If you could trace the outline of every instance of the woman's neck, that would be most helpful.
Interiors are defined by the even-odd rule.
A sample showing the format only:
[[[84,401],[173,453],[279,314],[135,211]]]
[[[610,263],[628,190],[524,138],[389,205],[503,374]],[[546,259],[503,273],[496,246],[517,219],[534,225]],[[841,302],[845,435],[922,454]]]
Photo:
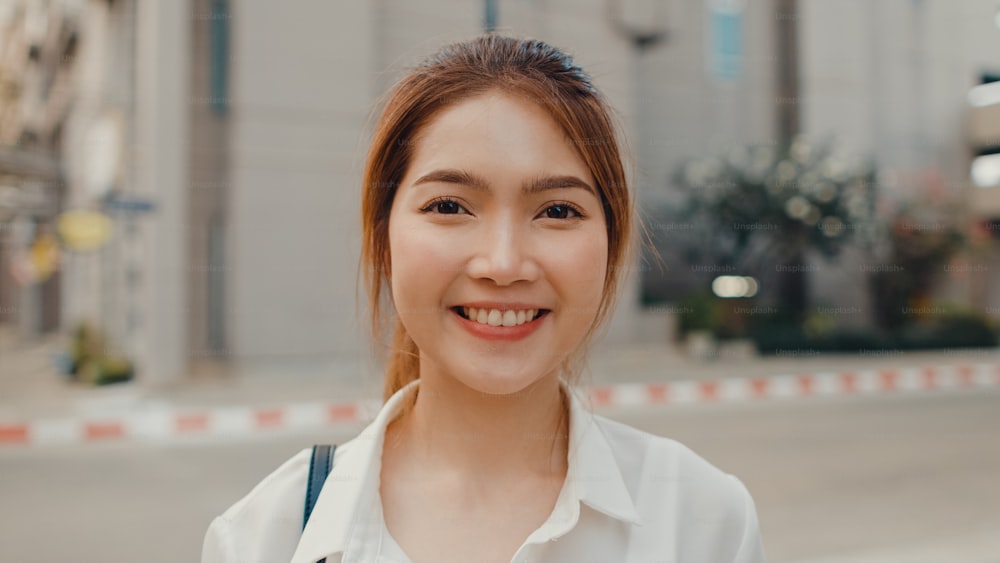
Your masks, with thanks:
[[[387,447],[404,447],[407,460],[419,473],[449,476],[458,483],[485,487],[502,479],[534,476],[547,479],[564,477],[566,473],[569,423],[568,402],[555,375],[544,377],[520,392],[509,395],[491,395],[479,392],[451,378],[434,375],[422,377],[412,409],[395,420],[387,431]]]

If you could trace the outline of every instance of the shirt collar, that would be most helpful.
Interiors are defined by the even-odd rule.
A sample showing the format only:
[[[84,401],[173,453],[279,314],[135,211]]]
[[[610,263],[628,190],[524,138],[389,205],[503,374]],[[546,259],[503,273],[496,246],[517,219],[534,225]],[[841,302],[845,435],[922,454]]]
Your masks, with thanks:
[[[311,563],[345,550],[356,525],[361,522],[363,517],[372,517],[366,513],[378,489],[381,470],[381,454],[387,426],[399,413],[408,394],[416,389],[419,379],[408,384],[393,394],[380,410],[376,417],[360,434],[350,441],[350,447],[338,450],[333,466],[321,491],[290,563]]]
[[[392,395],[372,422],[351,442],[351,447],[337,453],[336,461],[318,498],[309,521],[303,532],[291,563],[310,563],[345,551],[356,526],[371,515],[360,513],[367,510],[376,494],[381,470],[381,456],[386,428],[401,410],[409,393],[414,392],[419,384],[418,379],[409,383]],[[570,400],[569,449],[566,484],[553,511],[572,526],[579,517],[579,501],[613,518],[638,525],[642,525],[632,497],[628,491],[613,451],[600,427],[581,399],[560,379],[560,384]]]
[[[575,488],[575,497],[589,506],[613,518],[638,525],[643,524],[621,472],[615,453],[596,418],[586,407],[583,401],[565,383],[560,382],[570,398],[570,432],[567,481]]]

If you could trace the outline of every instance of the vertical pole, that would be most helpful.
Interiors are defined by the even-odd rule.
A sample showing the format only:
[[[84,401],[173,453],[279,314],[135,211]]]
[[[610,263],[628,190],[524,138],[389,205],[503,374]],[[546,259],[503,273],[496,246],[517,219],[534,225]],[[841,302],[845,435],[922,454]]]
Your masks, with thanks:
[[[776,0],[777,15],[776,20],[776,46],[777,73],[776,96],[782,103],[777,104],[778,132],[779,146],[787,146],[799,131],[799,97],[798,54],[798,9],[797,0]]]
[[[494,32],[497,26],[497,0],[485,0],[484,29],[485,32]]]
[[[800,121],[799,79],[798,72],[798,21],[799,17],[797,0],[776,0],[777,17],[776,26],[777,93],[777,138],[779,151],[787,150],[795,136],[799,133]],[[804,320],[808,303],[808,286],[806,274],[800,271],[800,267],[807,255],[801,249],[797,249],[789,255],[779,257],[780,263],[788,267],[777,277],[783,303],[789,310],[796,325]]]
[[[930,159],[926,149],[928,145],[925,127],[927,103],[925,72],[926,66],[924,1],[920,0],[912,0],[911,22],[912,34],[911,65],[911,90],[914,102],[911,122],[915,128],[913,135],[913,153],[910,157],[910,162],[914,163],[914,171],[928,170]]]

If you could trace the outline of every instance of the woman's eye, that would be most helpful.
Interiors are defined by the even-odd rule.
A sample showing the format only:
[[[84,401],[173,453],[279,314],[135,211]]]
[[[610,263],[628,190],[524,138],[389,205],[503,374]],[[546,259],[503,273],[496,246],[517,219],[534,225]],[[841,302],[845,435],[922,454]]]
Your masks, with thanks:
[[[574,217],[572,216],[582,217],[582,214],[573,206],[566,204],[556,204],[547,208],[545,212],[547,218],[558,219],[566,219]]]
[[[446,214],[456,214],[460,211],[460,206],[456,202],[452,201],[444,201],[436,204],[436,210],[441,213]]]
[[[426,212],[431,211],[441,214],[459,214],[463,208],[460,204],[453,200],[447,199],[432,201],[428,206],[422,210]]]

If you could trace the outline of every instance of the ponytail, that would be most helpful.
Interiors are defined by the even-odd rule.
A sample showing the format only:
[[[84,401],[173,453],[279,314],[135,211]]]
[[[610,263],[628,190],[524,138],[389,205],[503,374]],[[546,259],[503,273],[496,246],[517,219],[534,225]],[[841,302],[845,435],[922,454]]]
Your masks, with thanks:
[[[388,365],[385,371],[385,382],[382,400],[386,401],[394,394],[408,384],[419,378],[419,349],[406,330],[401,320],[396,316],[394,325],[393,344],[390,352]]]

